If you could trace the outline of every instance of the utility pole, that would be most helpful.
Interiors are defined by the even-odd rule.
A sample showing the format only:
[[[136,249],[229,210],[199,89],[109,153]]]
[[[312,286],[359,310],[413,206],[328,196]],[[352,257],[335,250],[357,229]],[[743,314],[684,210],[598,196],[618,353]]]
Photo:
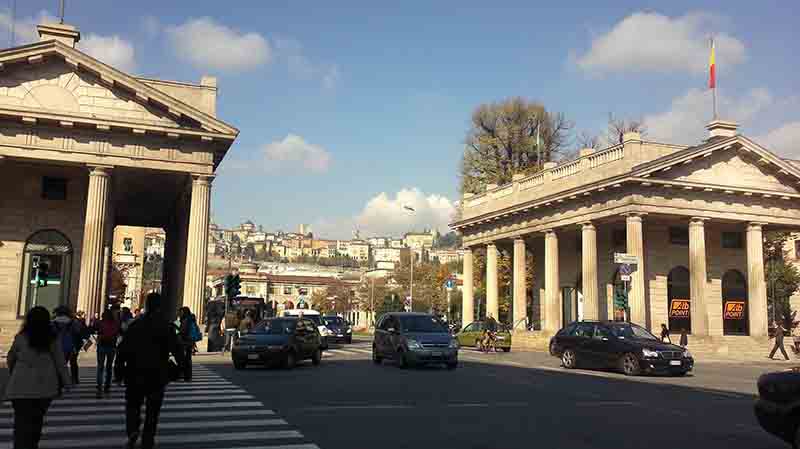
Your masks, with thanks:
[[[373,277],[371,280],[371,296],[370,317],[370,327],[374,326],[374,314],[375,310],[374,305],[374,285],[375,281]]]

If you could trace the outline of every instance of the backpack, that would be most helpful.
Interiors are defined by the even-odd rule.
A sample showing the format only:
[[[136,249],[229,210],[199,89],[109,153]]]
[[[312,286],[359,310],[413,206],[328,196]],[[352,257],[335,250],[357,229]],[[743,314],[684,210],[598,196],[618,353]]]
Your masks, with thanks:
[[[202,334],[197,323],[195,319],[191,319],[190,324],[189,335],[192,342],[197,342],[202,340]]]
[[[58,338],[61,344],[61,349],[64,354],[72,353],[75,349],[75,343],[73,327],[74,323],[72,320],[68,323],[64,323],[56,322],[55,327],[57,331]]]
[[[114,322],[108,323],[110,322],[101,321],[98,326],[98,345],[103,347],[115,346],[119,333],[119,326]]]

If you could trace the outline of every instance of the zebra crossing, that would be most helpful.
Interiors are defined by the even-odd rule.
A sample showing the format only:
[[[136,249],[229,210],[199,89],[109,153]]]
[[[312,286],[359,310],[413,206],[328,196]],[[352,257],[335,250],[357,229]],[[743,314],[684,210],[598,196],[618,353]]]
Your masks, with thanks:
[[[371,356],[372,353],[371,346],[358,344],[354,345],[332,347],[323,351],[323,358],[329,358],[337,356]]]
[[[173,449],[189,447],[195,449],[321,449],[307,440],[303,434],[245,390],[202,365],[194,364],[192,383],[174,382],[167,387],[156,436],[157,447],[161,449]],[[113,386],[111,392],[101,398],[96,398],[95,381],[95,367],[82,368],[80,384],[52,403],[46,417],[40,449],[79,448],[124,448],[125,442],[124,387]],[[8,402],[0,408],[0,449],[13,449],[13,410]]]

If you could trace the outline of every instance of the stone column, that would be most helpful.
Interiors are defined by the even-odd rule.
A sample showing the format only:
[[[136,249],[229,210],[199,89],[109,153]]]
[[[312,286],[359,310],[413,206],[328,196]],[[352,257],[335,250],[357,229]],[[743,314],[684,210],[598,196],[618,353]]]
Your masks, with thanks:
[[[525,241],[520,238],[514,240],[513,279],[513,323],[514,329],[525,330],[526,328],[527,308],[526,291],[527,293],[526,274],[526,250]]]
[[[474,321],[474,303],[473,254],[473,250],[470,248],[466,248],[464,253],[463,262],[463,276],[462,299],[462,317],[461,322],[462,326],[466,326]]]
[[[633,213],[626,216],[627,253],[637,257],[638,263],[633,271],[631,275],[631,282],[629,294],[630,321],[634,323],[648,328],[645,295],[645,262],[643,240],[642,215],[637,213]]]
[[[486,256],[487,260],[486,267],[487,271],[486,290],[486,317],[490,316],[497,320],[498,320],[499,305],[498,300],[498,283],[497,260],[497,247],[493,244],[488,244],[486,250],[487,255]]]
[[[558,236],[554,230],[548,230],[545,234],[545,314],[543,326],[543,330],[553,334],[562,328],[562,321],[560,293],[559,264],[559,259]]]
[[[598,279],[597,254],[597,244],[596,227],[590,222],[582,223],[582,283],[583,305],[583,319],[590,320],[595,320],[599,319],[599,302]]]
[[[111,167],[95,166],[90,168],[85,220],[80,263],[80,273],[78,293],[78,309],[84,311],[89,318],[101,312],[102,305],[103,273],[104,275],[103,263],[104,231],[106,227],[108,201],[110,186]]]
[[[755,336],[759,337],[767,335],[768,324],[767,309],[767,300],[764,265],[763,258],[763,248],[762,225],[759,223],[751,223],[747,225],[746,239],[748,275],[747,273],[748,291],[748,306],[749,328],[750,336]]]
[[[183,296],[183,305],[189,307],[191,311],[199,317],[202,310],[205,295],[208,233],[211,184],[213,177],[206,175],[192,175],[192,186],[188,235],[186,243],[187,247],[185,266]]]
[[[692,335],[699,336],[708,335],[708,319],[705,294],[707,281],[707,270],[705,240],[704,223],[704,219],[699,217],[695,217],[691,219],[689,226],[689,254],[691,314],[691,329]]]

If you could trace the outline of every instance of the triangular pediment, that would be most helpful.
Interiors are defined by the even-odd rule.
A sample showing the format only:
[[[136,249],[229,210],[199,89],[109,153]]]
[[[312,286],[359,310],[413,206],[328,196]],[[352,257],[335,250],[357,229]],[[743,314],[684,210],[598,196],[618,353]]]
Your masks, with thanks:
[[[234,139],[238,134],[238,130],[222,121],[123,72],[115,69],[75,49],[56,41],[46,41],[0,51],[0,67],[3,71],[1,93],[0,108],[59,111],[66,114],[87,115],[105,119],[132,122],[139,120],[143,123],[186,129],[196,128],[199,132],[213,134],[215,138]]]
[[[100,78],[88,72],[73,68],[60,59],[53,59],[36,65],[18,66],[6,71],[0,79],[0,107],[62,114],[90,116],[94,118],[125,121],[144,124],[172,127],[187,126],[180,124],[166,112],[138,98],[129,91],[102,82]]]

